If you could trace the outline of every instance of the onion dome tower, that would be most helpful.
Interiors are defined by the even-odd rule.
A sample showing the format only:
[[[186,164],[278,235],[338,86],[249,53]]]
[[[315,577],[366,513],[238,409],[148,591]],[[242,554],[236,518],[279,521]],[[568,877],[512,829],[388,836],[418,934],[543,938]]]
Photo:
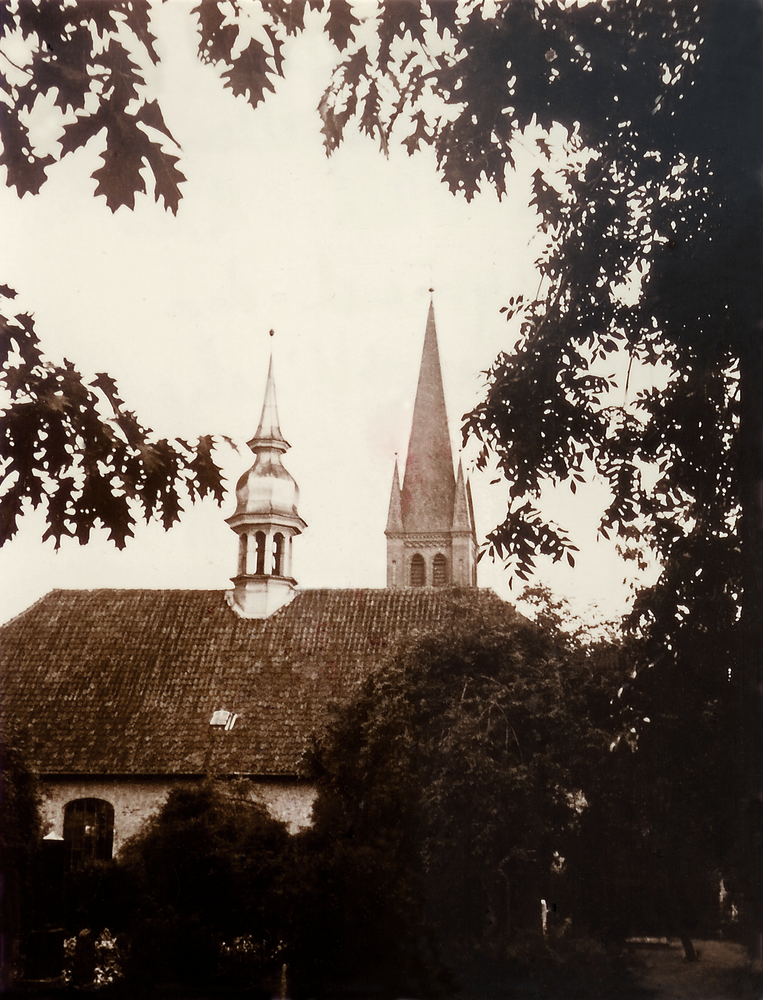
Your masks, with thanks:
[[[300,534],[307,526],[298,513],[299,490],[295,481],[283,465],[282,458],[290,446],[281,432],[277,410],[272,358],[271,354],[261,418],[255,435],[247,444],[256,456],[251,469],[241,477],[236,488],[237,507],[234,514],[225,520],[239,536],[238,574],[232,579],[235,588],[227,594],[228,604],[243,618],[266,619],[296,595],[296,582],[291,575],[293,537]]]
[[[402,489],[400,487],[397,460],[394,469],[387,526],[387,588],[454,585],[464,587],[476,587],[476,536],[470,489],[460,462],[455,476],[441,372],[433,303],[430,301],[408,452]]]

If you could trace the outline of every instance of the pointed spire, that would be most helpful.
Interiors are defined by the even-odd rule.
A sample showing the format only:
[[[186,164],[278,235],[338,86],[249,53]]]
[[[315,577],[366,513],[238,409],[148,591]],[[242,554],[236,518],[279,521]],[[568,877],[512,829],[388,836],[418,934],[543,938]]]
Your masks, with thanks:
[[[473,531],[474,527],[471,509],[470,496],[468,483],[465,479],[461,459],[459,458],[455,491],[452,531]]]
[[[430,301],[406,467],[402,492],[402,515],[406,532],[449,531],[453,520],[453,500],[455,484],[450,440],[441,371],[433,305]]]
[[[474,515],[474,511],[471,488],[469,479],[467,477],[466,484],[466,490],[468,506],[470,527],[472,534],[476,536],[476,527]]]
[[[400,487],[398,461],[396,455],[391,489],[386,532],[403,532],[404,530],[402,515],[401,492]]]
[[[247,444],[253,450],[262,447],[275,448],[284,452],[289,449],[290,445],[283,436],[280,427],[277,409],[275,385],[273,374],[273,359],[271,351],[262,412],[259,424],[254,436]]]

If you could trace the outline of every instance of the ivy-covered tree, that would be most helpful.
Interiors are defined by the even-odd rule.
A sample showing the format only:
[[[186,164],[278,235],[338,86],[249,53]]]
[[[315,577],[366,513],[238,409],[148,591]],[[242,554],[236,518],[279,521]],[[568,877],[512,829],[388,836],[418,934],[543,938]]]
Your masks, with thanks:
[[[548,942],[555,940],[567,917],[581,927],[580,908],[586,889],[566,879],[565,859],[577,837],[580,818],[597,791],[599,776],[622,723],[611,708],[627,668],[610,643],[591,645],[530,623],[507,606],[488,609],[463,595],[454,597],[454,613],[449,625],[409,638],[370,676],[357,701],[344,709],[319,743],[314,764],[321,794],[315,808],[315,838],[333,837],[348,857],[374,856],[380,849],[385,858],[378,896],[385,901],[382,929],[364,913],[350,923],[354,957],[375,956],[381,968],[391,968],[393,957],[437,970],[436,959],[474,987],[488,969],[506,968],[527,950],[541,958],[544,950],[542,899],[550,910]],[[374,950],[391,928],[403,933],[408,952],[386,945]]]

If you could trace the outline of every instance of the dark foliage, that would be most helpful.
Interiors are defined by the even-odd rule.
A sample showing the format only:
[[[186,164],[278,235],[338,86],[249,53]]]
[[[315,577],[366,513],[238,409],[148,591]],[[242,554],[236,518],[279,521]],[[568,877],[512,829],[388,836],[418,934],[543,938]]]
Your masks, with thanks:
[[[500,355],[488,374],[485,398],[465,419],[464,433],[483,442],[482,462],[495,458],[508,483],[508,516],[488,536],[492,550],[525,579],[541,553],[574,561],[574,547],[563,529],[545,521],[536,504],[544,484],[568,483],[571,490],[594,474],[609,485],[610,499],[599,526],[605,538],[614,532],[629,557],[651,547],[666,565],[659,584],[641,597],[629,624],[637,643],[638,677],[632,686],[642,774],[640,809],[653,846],[641,860],[670,891],[674,915],[668,924],[703,924],[685,886],[729,867],[731,843],[745,908],[758,928],[763,927],[763,859],[759,806],[763,757],[761,689],[763,634],[763,411],[762,286],[759,277],[763,253],[763,132],[763,13],[754,2],[645,2],[607,5],[502,4],[493,18],[476,5],[461,19],[439,18],[437,5],[408,12],[404,25],[393,3],[383,6],[378,54],[358,69],[345,57],[322,107],[329,149],[340,143],[345,124],[336,114],[366,94],[359,127],[379,135],[383,149],[398,134],[410,151],[431,144],[444,181],[468,198],[487,186],[503,194],[515,140],[534,146],[538,163],[531,196],[548,243],[538,261],[541,280],[535,301],[510,301],[504,311],[519,337],[514,352]],[[370,106],[383,78],[388,101]],[[385,29],[400,32],[393,45],[383,39]],[[437,39],[447,34],[453,42],[438,50]]]
[[[319,826],[293,836],[250,797],[247,781],[195,785],[175,790],[148,828],[128,844],[116,862],[97,863],[67,877],[67,929],[73,934],[82,926],[117,931],[127,988],[141,992],[163,983],[182,983],[196,987],[262,991],[271,997],[285,974],[290,996],[315,996],[337,989],[381,983],[390,988],[419,983],[410,973],[411,903],[410,878],[401,879],[400,855],[382,840],[360,846],[324,808]]]
[[[26,763],[21,740],[12,741],[5,733],[0,748],[0,977],[3,989],[7,987],[11,968],[15,960],[15,940],[30,929],[35,919],[35,887],[42,831],[38,806],[39,792],[37,777]]]
[[[247,792],[247,781],[181,787],[173,791],[164,807],[143,832],[127,844],[116,863],[96,866],[70,881],[69,920],[97,928],[107,926],[118,933],[125,976],[135,988],[161,982],[246,987],[266,985],[277,986],[289,938],[289,926],[299,887],[292,878],[292,855],[295,848],[283,824],[271,818],[264,807],[253,801]]]
[[[10,403],[2,407],[3,444],[0,456],[0,545],[13,536],[26,503],[46,508],[48,526],[42,538],[72,536],[86,544],[95,525],[102,524],[118,547],[124,546],[135,522],[132,500],[148,520],[156,516],[167,529],[179,519],[184,496],[191,500],[210,494],[222,499],[221,473],[211,457],[212,439],[205,435],[194,445],[155,439],[124,406],[112,377],[101,373],[89,384],[68,360],[61,366],[44,361],[30,315],[11,315],[6,302],[16,294],[2,285],[0,360]],[[122,205],[133,208],[135,194],[146,192],[145,173],[152,178],[155,199],[176,213],[184,177],[177,167],[176,145],[157,101],[148,99],[146,68],[157,64],[148,3],[87,0],[74,4],[17,0],[0,8],[0,39],[10,38],[20,63],[4,52],[1,70],[6,101],[0,108],[1,163],[6,168],[6,183],[21,195],[38,193],[53,162],[92,142],[103,142],[102,165],[94,171],[95,195],[103,195],[112,212]],[[34,124],[40,114],[51,115],[50,101],[61,114],[60,152],[42,152],[33,144]],[[101,403],[112,416],[101,416]]]
[[[63,126],[60,157],[70,154],[98,136],[106,140],[101,165],[92,176],[98,183],[95,194],[102,195],[113,212],[121,205],[133,207],[135,194],[146,190],[141,171],[147,166],[153,178],[155,198],[176,213],[180,196],[179,184],[186,179],[176,166],[178,158],[163,147],[176,147],[157,102],[147,100],[145,65],[159,63],[149,25],[150,10],[147,2],[111,2],[107,0],[78,0],[77,4],[18,0],[3,5],[0,37],[13,37],[22,43],[19,50],[28,53],[24,64],[14,64],[6,55],[3,61],[4,90],[11,100],[3,104],[0,128],[3,150],[0,162],[7,168],[7,183],[21,195],[38,192],[55,157],[37,152],[30,134],[30,121],[49,95],[60,112],[75,112],[76,120]]]
[[[46,508],[47,527],[42,539],[53,538],[58,548],[62,536],[71,536],[85,545],[97,524],[103,525],[119,549],[133,533],[137,508],[148,521],[155,517],[168,529],[179,519],[184,495],[192,501],[211,494],[220,503],[224,495],[221,472],[212,458],[213,438],[203,435],[194,446],[181,440],[152,439],[150,429],[143,428],[134,414],[127,410],[113,379],[103,372],[88,384],[68,360],[60,366],[44,359],[30,315],[0,315],[0,383],[8,395],[3,414],[3,437],[0,446],[0,545],[15,535],[25,503]],[[7,301],[16,294],[7,289],[2,297]]]
[[[446,967],[467,982],[493,963],[519,963],[528,950],[537,957],[546,950],[541,921],[541,899],[547,900],[560,929],[581,903],[565,874],[564,859],[574,841],[590,795],[594,797],[618,722],[611,706],[622,677],[623,664],[610,645],[588,646],[529,624],[510,609],[490,617],[475,609],[466,596],[454,602],[453,624],[438,631],[412,637],[367,681],[358,701],[343,712],[318,747],[314,769],[321,783],[313,836],[319,839],[330,833],[343,858],[374,858],[374,879],[400,937],[396,952],[378,928],[365,945],[371,969],[379,958],[372,948],[384,940],[388,973],[395,954],[401,973],[433,985]],[[358,926],[352,926],[353,955],[361,954]]]
[[[742,906],[749,872],[738,870],[743,857],[735,847],[739,786],[738,760],[739,640],[739,544],[692,532],[670,561],[656,586],[641,593],[627,622],[626,655],[634,668],[623,682],[618,700],[624,731],[600,776],[598,792],[581,818],[581,836],[570,857],[571,873],[586,889],[590,910],[587,921],[609,941],[633,934],[681,936],[688,948],[688,938],[736,931],[720,908],[719,893],[722,878],[731,903]]]

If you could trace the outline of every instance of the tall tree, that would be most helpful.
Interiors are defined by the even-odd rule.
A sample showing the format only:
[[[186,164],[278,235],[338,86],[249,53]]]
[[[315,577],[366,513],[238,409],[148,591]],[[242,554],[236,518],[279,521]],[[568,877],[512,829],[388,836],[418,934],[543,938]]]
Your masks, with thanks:
[[[391,928],[406,932],[408,949],[428,934],[440,959],[474,987],[486,968],[512,960],[533,940],[543,950],[541,899],[559,903],[560,924],[567,915],[577,924],[581,904],[564,875],[564,861],[575,838],[580,816],[597,793],[598,777],[621,722],[612,712],[611,703],[625,676],[626,665],[610,644],[587,644],[550,628],[532,624],[499,601],[494,608],[455,592],[450,624],[409,638],[371,675],[355,703],[345,707],[319,744],[315,764],[321,794],[315,808],[316,840],[349,841],[342,857],[370,855],[382,847],[380,899],[388,898],[387,911],[402,907]],[[365,915],[366,940],[359,936],[350,954],[366,953],[391,964],[391,947],[381,957],[372,950],[380,934]]]
[[[611,490],[599,529],[617,533],[625,547],[654,547],[666,567],[660,586],[642,599],[631,625],[645,638],[644,665],[674,689],[672,709],[688,732],[720,697],[722,705],[736,700],[733,726],[726,715],[725,740],[734,750],[739,886],[760,953],[762,852],[763,710],[761,699],[763,632],[763,434],[761,341],[763,240],[762,11],[754,2],[647,3],[607,5],[499,4],[494,16],[475,6],[383,4],[378,21],[378,48],[362,59],[351,52],[338,67],[321,109],[328,146],[333,149],[360,105],[359,124],[386,145],[398,134],[411,150],[428,143],[450,188],[470,198],[483,186],[504,192],[515,140],[534,141],[540,163],[533,179],[533,201],[549,243],[539,258],[540,290],[534,301],[509,302],[505,314],[518,328],[518,347],[495,360],[485,398],[465,420],[465,433],[483,442],[482,462],[494,456],[508,481],[507,517],[488,537],[493,550],[525,577],[540,553],[572,559],[572,545],[564,530],[544,520],[535,502],[546,482],[576,484],[596,473]],[[676,792],[691,763],[679,751],[671,786]],[[630,386],[652,370],[656,388],[634,391]],[[624,384],[609,374],[623,356],[628,361]],[[679,794],[665,814],[677,830]],[[675,752],[681,727],[667,725]],[[695,683],[703,696],[679,699]],[[714,622],[711,595],[724,613]],[[725,609],[733,604],[733,629]]]

